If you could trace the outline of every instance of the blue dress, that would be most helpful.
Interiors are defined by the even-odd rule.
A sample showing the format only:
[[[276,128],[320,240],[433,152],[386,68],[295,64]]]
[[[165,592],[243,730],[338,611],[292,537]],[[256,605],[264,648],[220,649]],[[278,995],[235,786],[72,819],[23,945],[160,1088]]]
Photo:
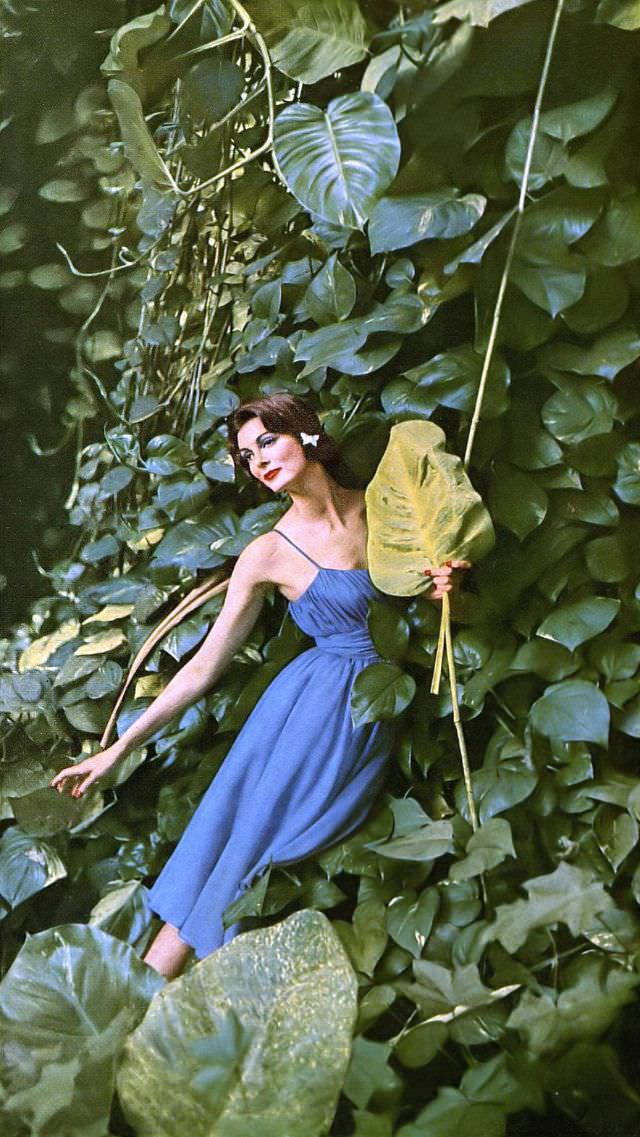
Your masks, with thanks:
[[[345,838],[363,822],[384,781],[386,763],[393,741],[393,725],[387,721],[353,727],[350,712],[350,692],[355,677],[367,665],[379,660],[367,629],[368,599],[382,598],[365,569],[331,569],[322,567],[278,529],[273,529],[318,569],[313,581],[297,600],[289,602],[289,612],[303,632],[315,638],[316,646],[299,654],[281,670],[260,698],[231,747],[173,853],[150,892],[150,908],[178,930],[181,938],[201,959],[237,933],[239,925],[223,930],[222,913],[267,866],[293,863]]]

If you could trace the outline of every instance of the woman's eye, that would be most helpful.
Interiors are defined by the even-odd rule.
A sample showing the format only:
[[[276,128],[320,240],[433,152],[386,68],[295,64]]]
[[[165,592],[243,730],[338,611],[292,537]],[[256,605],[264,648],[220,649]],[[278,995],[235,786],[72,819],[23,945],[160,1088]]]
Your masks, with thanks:
[[[271,444],[275,441],[275,438],[271,436],[262,439],[262,446],[267,446]]]

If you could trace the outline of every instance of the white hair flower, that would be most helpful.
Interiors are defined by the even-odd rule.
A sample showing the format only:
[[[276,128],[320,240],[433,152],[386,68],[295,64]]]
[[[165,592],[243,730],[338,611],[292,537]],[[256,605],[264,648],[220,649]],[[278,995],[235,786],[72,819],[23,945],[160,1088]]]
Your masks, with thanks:
[[[319,434],[307,434],[301,431],[300,434],[300,438],[302,445],[307,445],[317,446],[319,439]]]

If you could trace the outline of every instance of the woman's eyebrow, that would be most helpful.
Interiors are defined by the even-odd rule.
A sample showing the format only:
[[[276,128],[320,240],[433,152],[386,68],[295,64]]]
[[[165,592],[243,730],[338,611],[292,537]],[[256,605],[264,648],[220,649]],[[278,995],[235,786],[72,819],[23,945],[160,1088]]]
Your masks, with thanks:
[[[274,432],[268,430],[263,432],[255,440],[258,444],[264,437],[273,433]],[[240,450],[240,454],[252,453],[251,452],[250,448],[245,447]]]

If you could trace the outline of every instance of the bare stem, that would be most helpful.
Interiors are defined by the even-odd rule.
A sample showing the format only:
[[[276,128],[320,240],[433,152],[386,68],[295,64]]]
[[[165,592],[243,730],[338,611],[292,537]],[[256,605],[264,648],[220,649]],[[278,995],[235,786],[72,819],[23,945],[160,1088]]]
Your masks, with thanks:
[[[467,800],[471,824],[474,832],[478,830],[479,824],[473,793],[468,755],[461,719],[457,691],[457,678],[454,659],[449,597],[446,592],[443,597],[443,621],[445,629],[445,642],[448,674],[452,705],[452,715],[457,737],[463,772]]]
[[[464,468],[468,469],[478,426],[499,328],[504,300],[525,207],[534,149],[539,127],[541,108],[549,72],[559,24],[564,5],[564,0],[557,0],[536,98],[514,225],[500,283],[473,413],[464,458]]]

